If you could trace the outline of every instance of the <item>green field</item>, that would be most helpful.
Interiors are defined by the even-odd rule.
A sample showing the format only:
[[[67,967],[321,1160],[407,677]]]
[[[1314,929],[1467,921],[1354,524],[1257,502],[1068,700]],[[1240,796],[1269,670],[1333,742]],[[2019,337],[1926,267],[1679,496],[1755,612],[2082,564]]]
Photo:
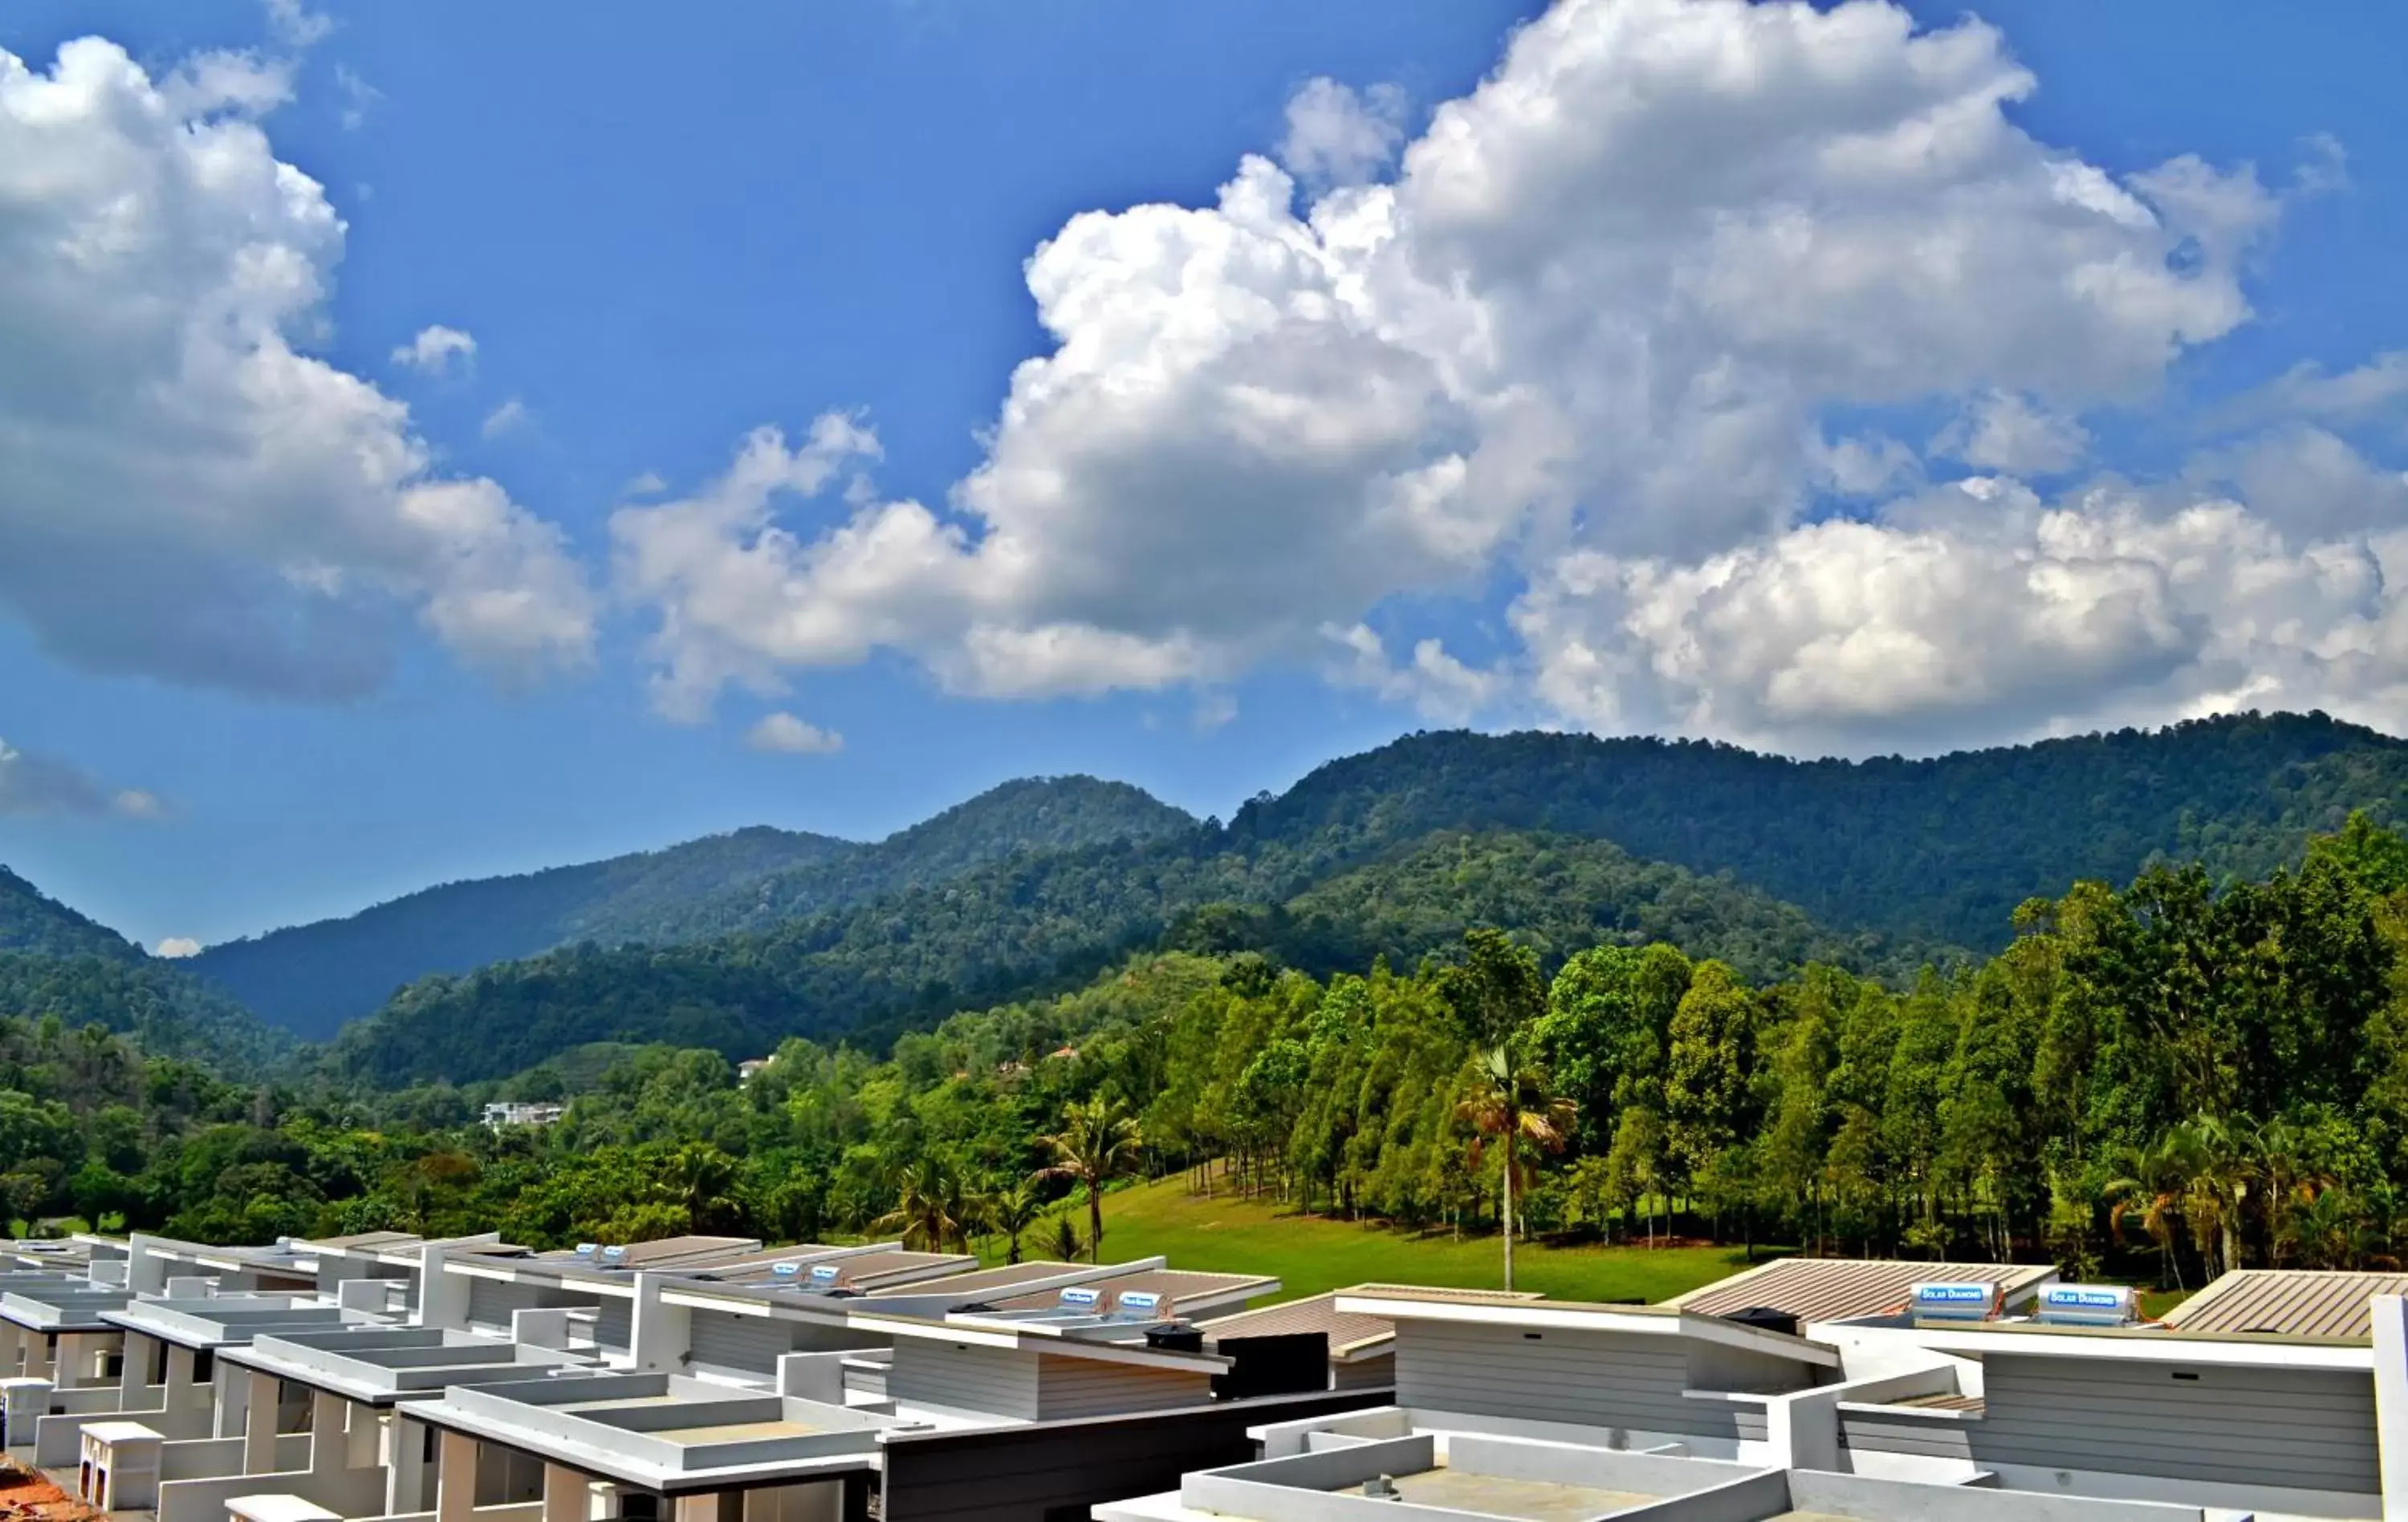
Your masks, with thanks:
[[[1283,1299],[1372,1281],[1455,1287],[1497,1287],[1501,1282],[1501,1248],[1494,1234],[1455,1240],[1444,1231],[1423,1234],[1300,1214],[1271,1200],[1247,1200],[1227,1192],[1195,1197],[1181,1177],[1106,1194],[1104,1257],[1111,1262],[1161,1255],[1176,1269],[1268,1273],[1283,1281]],[[1713,1247],[1551,1247],[1516,1245],[1516,1287],[1567,1299],[1663,1299],[1742,1270],[1747,1264],[1741,1249]],[[1025,1250],[1049,1241],[1054,1226],[1050,1216],[1024,1237]],[[1072,1218],[1083,1236],[1088,1219],[1082,1195],[1072,1204]],[[986,1256],[999,1257],[999,1244],[989,1242]]]

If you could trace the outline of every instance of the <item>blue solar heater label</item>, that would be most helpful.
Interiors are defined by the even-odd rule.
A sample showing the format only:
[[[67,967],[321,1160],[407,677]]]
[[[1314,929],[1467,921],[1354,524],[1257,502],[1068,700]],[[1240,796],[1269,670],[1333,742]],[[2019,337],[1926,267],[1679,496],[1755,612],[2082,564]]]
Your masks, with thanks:
[[[2110,1289],[2062,1287],[2052,1287],[2043,1292],[2044,1302],[2053,1306],[2113,1309],[2120,1308],[2124,1301],[2123,1295]]]
[[[797,1275],[800,1270],[800,1265],[792,1261],[781,1261],[772,1265],[772,1274],[778,1277],[792,1277]]]
[[[831,1282],[838,1278],[839,1271],[836,1264],[819,1264],[810,1267],[810,1277],[816,1282]]]
[[[1152,1311],[1160,1304],[1160,1297],[1157,1293],[1131,1291],[1124,1293],[1118,1297],[1118,1304],[1125,1309]]]
[[[1075,1286],[1061,1290],[1060,1302],[1063,1306],[1091,1307],[1098,1303],[1101,1294],[1092,1287]]]

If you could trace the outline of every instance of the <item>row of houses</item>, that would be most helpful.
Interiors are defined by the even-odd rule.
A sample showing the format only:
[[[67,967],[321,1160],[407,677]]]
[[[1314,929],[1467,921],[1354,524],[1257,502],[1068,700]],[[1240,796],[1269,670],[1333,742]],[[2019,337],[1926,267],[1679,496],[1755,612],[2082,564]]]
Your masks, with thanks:
[[[148,1237],[21,1245],[0,1258],[0,1442],[105,1510],[176,1522],[810,1522],[991,1518],[1003,1522],[1631,1517],[1683,1522],[1816,1518],[2165,1522],[2408,1517],[2408,1276],[2245,1271],[2222,1278],[2159,1324],[2139,1319],[2127,1290],[2065,1284],[2048,1268],[1786,1259],[1660,1305],[1576,1303],[1522,1295],[1374,1285],[1281,1304],[1275,1279],[1136,1263],[1003,1266],[892,1244],[780,1247],[705,1236],[536,1253],[486,1237],[440,1241],[380,1234],[223,1249]]]

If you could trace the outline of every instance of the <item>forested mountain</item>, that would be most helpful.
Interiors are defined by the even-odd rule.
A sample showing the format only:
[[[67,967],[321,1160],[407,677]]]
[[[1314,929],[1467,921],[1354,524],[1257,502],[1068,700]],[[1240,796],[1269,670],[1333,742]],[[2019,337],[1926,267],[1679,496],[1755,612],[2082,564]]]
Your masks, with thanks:
[[[1668,943],[1729,963],[1751,979],[1770,982],[1812,962],[1858,969],[1902,983],[1927,963],[1964,960],[1957,949],[1835,930],[1798,908],[1730,878],[1700,876],[1667,863],[1642,861],[1607,841],[1533,832],[1438,832],[1365,867],[1338,874],[1267,913],[1215,907],[1185,917],[1168,941],[1196,950],[1257,950],[1321,977],[1369,966],[1379,956],[1407,968],[1433,950],[1453,946],[1476,926],[1507,926],[1549,966],[1591,946]]]
[[[1813,960],[1903,976],[1917,964],[1874,937],[1840,935],[1748,886],[1634,858],[1605,842],[1546,836],[1440,834],[1291,897],[1283,885],[1318,877],[1312,851],[1213,852],[1201,831],[1180,841],[1025,855],[894,897],[778,927],[669,947],[575,948],[453,979],[428,979],[340,1036],[331,1056],[339,1074],[384,1087],[443,1077],[458,1083],[499,1076],[585,1041],[656,1041],[738,1056],[767,1052],[786,1036],[845,1037],[877,1047],[900,1029],[966,1009],[1074,985],[1131,951],[1157,944],[1215,954],[1252,949],[1317,972],[1361,966],[1383,954],[1405,965],[1455,943],[1469,924],[1512,923],[1558,956],[1590,946],[1674,937],[1683,946],[1773,978]]]
[[[146,1052],[170,1056],[206,1055],[232,1073],[252,1070],[272,1060],[291,1045],[234,1000],[193,979],[172,964],[155,960],[125,938],[50,897],[7,868],[0,868],[0,1015],[36,1021],[51,1016],[67,1031],[93,1025],[137,1037]]]
[[[2232,1267],[2396,1268],[2408,1213],[2408,838],[2357,819],[2266,877],[2218,883],[2199,866],[2149,868],[2122,890],[2092,883],[2023,907],[2005,950],[1899,988],[1821,966],[1767,984],[1662,943],[1598,945],[1554,969],[1498,928],[1478,928],[1415,968],[1372,965],[1320,978],[1249,952],[1134,955],[1068,994],[960,1013],[878,1050],[790,1041],[747,1083],[714,1051],[582,1047],[519,1081],[572,1100],[559,1125],[491,1131],[472,1122],[486,1087],[236,1089],[97,1034],[0,1019],[0,1201],[16,1216],[64,1209],[209,1242],[395,1228],[439,1236],[489,1228],[537,1246],[724,1230],[790,1242],[888,1232],[920,1243],[1112,1256],[1112,1200],[1066,1213],[1054,1138],[1087,1120],[1135,1138],[1127,1169],[1159,1176],[1218,1160],[1233,1184],[1315,1210],[1415,1229],[1495,1230],[1509,1090],[1524,1117],[1513,1212],[1525,1231],[1576,1240],[1677,1234],[1840,1254],[2055,1262],[2073,1278],[2155,1273],[2178,1285]],[[1452,837],[1376,864],[1547,916],[1556,896],[1517,901],[1513,881],[1529,874],[1598,885],[1612,898],[1650,871],[1544,836]],[[1380,904],[1351,872],[1333,879],[1321,903]]]
[[[1073,984],[1136,947],[1256,948],[1317,972],[1360,964],[1377,953],[1407,963],[1477,922],[1508,925],[1555,958],[1589,945],[1661,939],[1769,978],[1813,960],[1897,980],[1924,961],[2005,943],[2015,905],[2085,880],[2123,881],[2157,859],[2198,858],[2217,874],[2259,875],[2361,807],[2377,819],[2408,817],[2408,744],[2322,717],[2250,715],[1921,761],[1796,762],[1714,745],[1549,735],[1423,734],[1318,769],[1283,796],[1250,801],[1229,825],[1014,855],[759,929],[647,949],[585,946],[411,987],[337,1043],[337,1070],[380,1083],[498,1075],[586,1041],[666,1041],[743,1055],[794,1033],[877,1041],[953,1012]]]
[[[175,964],[143,957],[126,958],[92,955],[59,956],[16,951],[0,954],[0,1014],[38,1022],[50,1017],[70,1032],[92,1026],[136,1038],[144,1052],[161,1056],[205,1060],[224,1076],[244,1077],[265,1071],[290,1054],[294,1043],[289,1034],[269,1026],[226,995],[181,971]]]
[[[28,953],[50,956],[93,955],[124,962],[140,962],[147,955],[123,937],[41,893],[36,886],[5,867],[0,867],[0,953]]]
[[[2010,912],[2027,897],[2057,894],[2075,880],[2125,881],[2154,859],[2199,860],[2217,876],[2258,876],[2299,855],[2309,834],[2337,829],[2354,809],[2381,821],[2408,819],[2408,742],[2319,715],[2244,715],[1920,759],[1791,761],[1717,744],[1529,733],[1490,738],[1460,733],[1420,735],[1319,768],[1283,795],[1252,800],[1228,826],[1233,846],[1312,840],[1333,854],[1379,850],[1435,829],[1509,828],[1608,838],[1633,854],[1708,873],[1729,872],[1830,924],[1987,949],[2005,943]]]
[[[1188,829],[1195,821],[1128,785],[1077,778],[1016,780],[872,845],[759,826],[652,852],[516,876],[449,883],[381,904],[347,918],[292,927],[210,948],[193,963],[199,972],[272,1021],[312,1040],[329,1039],[343,1022],[373,1011],[403,985],[434,973],[460,973],[574,943],[670,942],[765,925],[948,877],[970,866],[1033,847],[1055,849]]]

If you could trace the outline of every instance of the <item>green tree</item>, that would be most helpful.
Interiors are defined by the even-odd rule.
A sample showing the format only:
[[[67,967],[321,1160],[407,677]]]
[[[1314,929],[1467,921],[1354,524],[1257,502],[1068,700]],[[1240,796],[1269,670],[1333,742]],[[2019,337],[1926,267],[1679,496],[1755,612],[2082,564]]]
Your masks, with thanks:
[[[1084,1187],[1090,1211],[1089,1250],[1098,1263],[1104,1229],[1100,1194],[1108,1182],[1135,1169],[1142,1149],[1141,1128],[1122,1101],[1100,1095],[1065,1108],[1059,1129],[1039,1139],[1054,1160],[1039,1171],[1039,1176],[1068,1181]]]
[[[1555,1153],[1565,1146],[1576,1111],[1573,1102],[1550,1092],[1544,1074],[1532,1066],[1515,1064],[1502,1042],[1481,1054],[1472,1071],[1469,1092],[1457,1103],[1457,1116],[1474,1129],[1472,1162],[1477,1168],[1484,1142],[1496,1140],[1502,1154],[1499,1162],[1504,1288],[1512,1289],[1514,1236],[1513,1192],[1526,1148]]]

